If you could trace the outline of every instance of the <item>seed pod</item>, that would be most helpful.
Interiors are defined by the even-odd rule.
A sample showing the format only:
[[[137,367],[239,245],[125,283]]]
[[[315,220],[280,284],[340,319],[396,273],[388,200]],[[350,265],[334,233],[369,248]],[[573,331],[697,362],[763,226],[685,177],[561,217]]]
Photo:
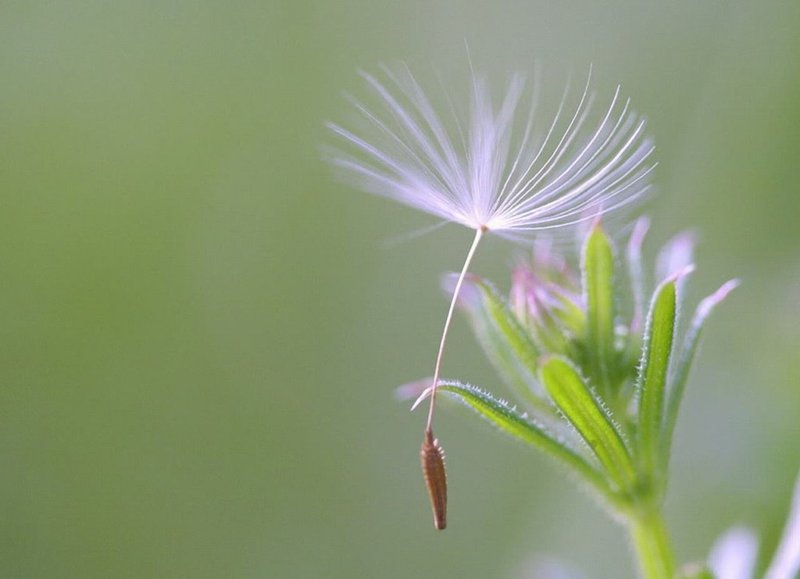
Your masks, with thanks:
[[[420,455],[422,468],[431,503],[434,520],[434,525],[437,530],[444,530],[446,526],[447,488],[447,480],[444,459],[444,452],[437,439],[433,438],[432,430],[426,430],[425,437],[421,447]]]

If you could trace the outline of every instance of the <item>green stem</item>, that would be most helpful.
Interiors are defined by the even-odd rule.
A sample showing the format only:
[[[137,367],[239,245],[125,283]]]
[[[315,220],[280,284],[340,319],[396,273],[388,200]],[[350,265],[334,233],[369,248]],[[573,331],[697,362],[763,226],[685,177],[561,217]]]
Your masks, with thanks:
[[[675,564],[668,533],[660,509],[655,508],[632,512],[629,521],[629,529],[633,544],[639,564],[642,579],[673,579],[675,572]]]

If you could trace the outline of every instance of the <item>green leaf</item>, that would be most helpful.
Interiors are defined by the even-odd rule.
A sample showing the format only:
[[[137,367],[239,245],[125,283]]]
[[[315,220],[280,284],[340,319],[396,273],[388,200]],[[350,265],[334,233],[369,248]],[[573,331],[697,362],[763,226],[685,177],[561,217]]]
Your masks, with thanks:
[[[489,283],[475,276],[471,276],[465,279],[459,304],[468,314],[471,326],[486,355],[504,380],[521,400],[526,401],[541,412],[553,414],[551,407],[544,398],[544,391],[536,379],[536,371],[539,352],[535,344],[526,330],[508,307],[503,299]]]
[[[630,489],[634,483],[635,473],[631,458],[620,434],[601,402],[596,399],[574,367],[563,358],[551,357],[541,364],[540,375],[543,383],[558,407],[592,450],[607,472],[621,489]]]
[[[706,298],[698,305],[686,335],[675,367],[670,377],[670,389],[664,434],[664,442],[665,446],[663,454],[664,465],[665,469],[670,456],[672,439],[683,395],[690,371],[700,340],[706,320],[715,307],[725,299],[729,293],[739,285],[739,280],[734,279],[725,283],[715,292]]]
[[[676,282],[674,277],[659,286],[656,291],[648,314],[638,386],[639,395],[638,452],[642,468],[650,475],[652,480],[656,480],[656,470],[659,465],[660,438],[664,419],[664,406],[668,373],[676,322]]]
[[[608,397],[612,386],[611,372],[616,360],[615,346],[614,257],[611,242],[599,226],[595,226],[587,238],[583,252],[583,265],[584,287],[588,318],[587,339],[590,361],[591,377],[601,393]]]
[[[495,398],[490,394],[476,387],[455,382],[440,382],[437,391],[437,395],[442,394],[457,400],[497,427],[501,431],[514,438],[543,451],[578,474],[605,498],[610,504],[618,504],[619,499],[615,496],[602,475],[576,450],[567,441],[564,436],[546,426],[541,422],[521,413],[504,401]]]

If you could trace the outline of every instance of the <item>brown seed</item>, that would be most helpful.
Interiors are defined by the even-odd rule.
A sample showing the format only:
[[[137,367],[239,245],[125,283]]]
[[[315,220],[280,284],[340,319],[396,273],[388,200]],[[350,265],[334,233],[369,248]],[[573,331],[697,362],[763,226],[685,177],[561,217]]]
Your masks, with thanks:
[[[433,439],[433,432],[427,429],[420,453],[422,468],[431,503],[434,520],[434,525],[437,530],[442,530],[446,528],[447,488],[447,480],[444,459],[444,452],[437,439]]]

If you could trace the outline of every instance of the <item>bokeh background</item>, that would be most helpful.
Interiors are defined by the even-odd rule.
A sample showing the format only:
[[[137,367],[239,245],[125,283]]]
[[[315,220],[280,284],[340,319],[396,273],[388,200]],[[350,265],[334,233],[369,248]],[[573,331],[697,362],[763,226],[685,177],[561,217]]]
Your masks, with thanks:
[[[601,90],[621,83],[648,118],[659,148],[658,193],[647,208],[655,223],[648,251],[682,228],[696,228],[702,241],[691,291],[694,300],[735,275],[744,283],[712,319],[679,426],[667,514],[681,560],[702,559],[717,535],[734,523],[750,524],[762,538],[762,563],[775,547],[800,463],[800,35],[800,3],[793,0],[677,2],[387,2],[322,0],[290,2],[2,2],[0,14],[0,576],[9,577],[535,577],[535,561],[555,557],[592,577],[631,577],[632,568],[622,530],[554,471],[551,464],[459,413],[442,413],[437,432],[446,442],[451,483],[450,529],[435,534],[416,461],[423,418],[392,399],[393,386],[429,374],[446,304],[438,288],[440,272],[458,267],[471,233],[454,227],[396,247],[384,242],[432,220],[337,182],[320,156],[325,121],[347,115],[342,93],[363,90],[355,70],[401,59],[418,69],[464,70],[466,39],[476,65],[501,83],[512,70],[530,71],[536,59],[554,70],[585,70],[591,61]],[[495,379],[463,323],[456,321],[445,373],[497,390]],[[474,269],[504,286],[514,249],[498,240],[483,246]]]

